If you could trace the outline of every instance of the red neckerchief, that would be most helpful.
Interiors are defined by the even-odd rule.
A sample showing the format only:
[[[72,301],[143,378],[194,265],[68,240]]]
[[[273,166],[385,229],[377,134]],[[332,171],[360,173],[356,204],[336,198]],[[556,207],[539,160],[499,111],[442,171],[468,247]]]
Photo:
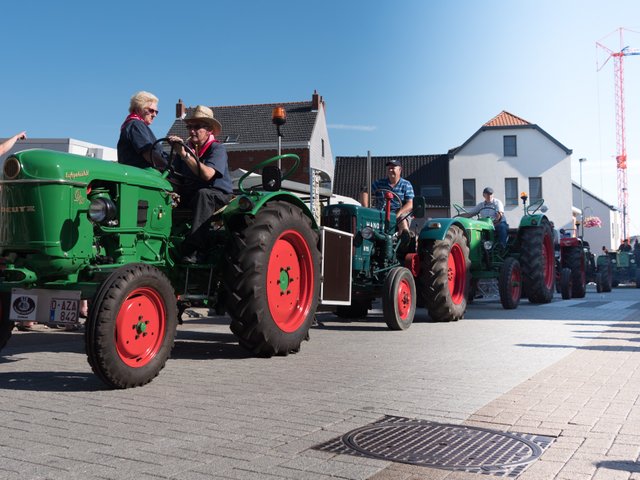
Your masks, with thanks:
[[[150,125],[143,118],[138,115],[134,113],[130,113],[125,119],[121,127],[121,131],[124,128],[127,123],[133,120],[139,120],[143,122],[147,125]]]
[[[189,143],[192,148],[196,153],[198,156],[198,158],[201,158],[204,154],[210,147],[213,143],[219,143],[219,141],[215,139],[214,135],[210,135],[209,138],[205,144],[200,148],[196,146],[190,141]]]

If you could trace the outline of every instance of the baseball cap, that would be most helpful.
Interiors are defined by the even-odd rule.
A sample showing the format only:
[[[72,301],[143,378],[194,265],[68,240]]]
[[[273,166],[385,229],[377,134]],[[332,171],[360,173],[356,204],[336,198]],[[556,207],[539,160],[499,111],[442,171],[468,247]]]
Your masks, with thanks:
[[[386,162],[386,166],[392,165],[395,166],[401,166],[399,160],[395,159],[391,159]]]
[[[485,187],[483,191],[483,193],[490,194],[491,196],[494,192],[494,190],[490,187]]]

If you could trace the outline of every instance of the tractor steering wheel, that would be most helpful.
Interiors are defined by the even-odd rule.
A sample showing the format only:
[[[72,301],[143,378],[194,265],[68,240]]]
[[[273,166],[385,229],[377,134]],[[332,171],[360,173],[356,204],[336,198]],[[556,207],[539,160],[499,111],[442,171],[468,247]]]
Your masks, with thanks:
[[[178,157],[177,153],[176,148],[177,143],[171,141],[166,136],[155,141],[152,145],[151,151],[153,152],[157,144],[162,143],[168,143],[170,146],[170,151],[168,157],[168,163],[166,169],[162,171],[163,173],[163,177],[167,177],[170,173],[174,178],[183,179],[187,177],[185,175],[176,171],[174,165],[174,159]],[[191,148],[185,143],[183,143],[185,150],[196,159],[199,165],[201,163],[200,159],[192,148]]]
[[[300,163],[300,157],[295,154],[282,154],[268,159],[261,162],[248,169],[246,173],[241,176],[238,182],[238,188],[243,194],[247,193],[243,186],[244,180],[250,175],[256,171],[281,159],[293,159],[294,163],[281,178],[283,180],[289,178],[297,169]]]
[[[403,221],[407,219],[413,212],[413,209],[400,216],[396,216],[396,227]],[[375,191],[377,192],[390,192],[398,201],[401,207],[403,203],[398,194],[397,194],[390,189],[380,188]],[[378,198],[376,194],[376,196],[376,201]],[[384,208],[384,204],[383,207],[381,208]]]
[[[456,210],[456,214],[455,217],[461,216],[462,214],[466,214],[468,213],[464,207],[458,204],[453,204],[454,209]]]

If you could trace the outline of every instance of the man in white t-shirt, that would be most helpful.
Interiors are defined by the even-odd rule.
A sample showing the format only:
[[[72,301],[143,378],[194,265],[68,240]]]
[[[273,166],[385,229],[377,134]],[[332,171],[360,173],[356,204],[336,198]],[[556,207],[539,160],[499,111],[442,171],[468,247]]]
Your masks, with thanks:
[[[494,192],[491,187],[484,187],[483,194],[484,201],[471,208],[468,212],[460,214],[462,216],[468,218],[477,215],[483,218],[487,217],[492,219],[498,238],[499,243],[505,247],[507,243],[508,233],[508,224],[507,224],[504,212],[504,205],[500,200],[493,197]]]

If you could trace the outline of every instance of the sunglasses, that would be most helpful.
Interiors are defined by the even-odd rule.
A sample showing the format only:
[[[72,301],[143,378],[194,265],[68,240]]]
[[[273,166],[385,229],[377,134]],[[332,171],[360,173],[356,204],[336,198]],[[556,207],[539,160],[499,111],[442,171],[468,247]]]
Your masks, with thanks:
[[[149,108],[147,107],[146,109],[148,112],[149,113],[157,115],[159,114],[159,111],[155,109]]]
[[[190,125],[187,125],[186,127],[188,131],[201,129],[206,128],[206,125],[198,124],[194,124]]]

